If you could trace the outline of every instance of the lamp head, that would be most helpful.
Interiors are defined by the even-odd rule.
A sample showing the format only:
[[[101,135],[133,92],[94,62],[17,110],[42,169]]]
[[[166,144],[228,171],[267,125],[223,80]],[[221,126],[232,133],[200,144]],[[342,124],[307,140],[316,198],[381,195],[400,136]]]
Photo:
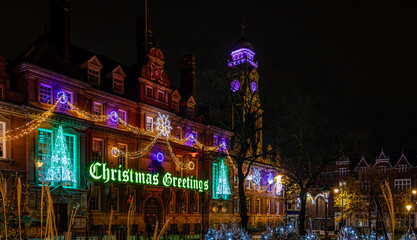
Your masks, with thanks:
[[[197,156],[198,155],[198,151],[196,150],[194,146],[193,147],[190,153],[189,153],[193,158]]]
[[[412,207],[411,205],[407,205],[406,207],[407,211],[410,211]]]

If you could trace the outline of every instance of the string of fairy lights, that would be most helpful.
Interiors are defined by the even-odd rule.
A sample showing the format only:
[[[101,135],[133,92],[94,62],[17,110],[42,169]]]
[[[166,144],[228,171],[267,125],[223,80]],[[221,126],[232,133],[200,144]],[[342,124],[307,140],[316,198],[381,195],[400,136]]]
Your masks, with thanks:
[[[144,135],[153,137],[150,143],[143,148],[139,150],[131,152],[126,152],[114,147],[110,150],[114,157],[123,156],[130,158],[140,158],[150,151],[159,138],[165,139],[171,156],[171,157],[179,168],[183,170],[192,170],[196,167],[193,161],[189,161],[185,163],[178,159],[174,151],[173,150],[170,142],[172,142],[183,145],[187,142],[189,142],[199,150],[212,152],[217,151],[224,151],[235,173],[237,173],[237,168],[228,151],[225,142],[221,142],[219,146],[205,146],[196,139],[193,134],[189,134],[186,138],[180,139],[176,138],[170,134],[172,129],[171,122],[168,115],[165,115],[158,112],[158,116],[155,122],[156,131],[150,131],[136,127],[119,118],[117,112],[113,111],[107,115],[100,115],[89,113],[76,107],[68,101],[68,97],[65,92],[61,91],[57,93],[57,100],[53,106],[39,116],[19,127],[12,130],[6,131],[4,136],[0,136],[0,142],[16,140],[31,133],[39,127],[44,122],[50,118],[58,106],[58,104],[64,105],[68,105],[70,109],[77,113],[80,118],[93,122],[98,123],[104,122],[110,119],[114,123],[122,125],[130,132],[137,135]],[[253,182],[255,185],[260,186],[260,173],[254,168],[251,175],[249,175],[247,179]],[[268,179],[268,186],[264,189],[260,189],[257,191],[264,191],[268,188],[270,184],[279,182],[278,181],[276,176],[274,180]]]

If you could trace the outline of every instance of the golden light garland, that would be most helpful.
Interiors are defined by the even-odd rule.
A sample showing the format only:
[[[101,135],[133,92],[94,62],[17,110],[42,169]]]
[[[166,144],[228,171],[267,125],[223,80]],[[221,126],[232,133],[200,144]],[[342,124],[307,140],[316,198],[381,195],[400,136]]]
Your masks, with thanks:
[[[5,136],[0,137],[0,142],[7,141],[11,141],[20,138],[29,134],[39,127],[43,122],[50,118],[50,117],[57,106],[58,102],[56,102],[52,107],[38,117],[37,117],[31,121],[22,126],[12,130],[7,131]],[[17,133],[13,133],[17,131],[19,132]]]
[[[109,119],[110,117],[110,115],[98,115],[100,116],[93,114],[89,113],[80,109],[76,107],[72,104],[69,102],[67,102],[67,103],[73,111],[74,110],[78,115],[78,116],[86,120],[94,122],[103,122]]]

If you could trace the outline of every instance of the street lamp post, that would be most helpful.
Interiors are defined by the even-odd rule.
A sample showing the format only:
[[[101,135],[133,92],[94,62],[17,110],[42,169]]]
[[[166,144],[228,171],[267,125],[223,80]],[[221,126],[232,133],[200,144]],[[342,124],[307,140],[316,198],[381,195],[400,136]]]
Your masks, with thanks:
[[[328,238],[327,227],[327,223],[328,207],[328,201],[330,193],[330,189],[327,185],[323,187],[322,190],[325,200],[325,240],[329,239]]]
[[[411,214],[410,216],[410,211],[412,207],[410,204],[406,206],[406,207],[408,214],[408,222],[409,230],[411,227],[411,216],[410,218]]]

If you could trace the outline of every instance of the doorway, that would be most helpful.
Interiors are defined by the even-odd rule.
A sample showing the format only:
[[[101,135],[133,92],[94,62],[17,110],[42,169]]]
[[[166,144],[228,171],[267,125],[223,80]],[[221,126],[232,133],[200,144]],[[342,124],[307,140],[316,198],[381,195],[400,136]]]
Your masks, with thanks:
[[[67,231],[68,231],[68,204],[58,203],[54,203],[53,205],[54,209],[56,226],[57,228],[58,234],[62,234]]]
[[[158,219],[159,225],[164,225],[161,221],[161,214],[162,210],[160,205],[157,199],[153,198],[149,198],[145,203],[144,212],[146,231],[148,234],[152,234],[156,225],[156,222]]]

